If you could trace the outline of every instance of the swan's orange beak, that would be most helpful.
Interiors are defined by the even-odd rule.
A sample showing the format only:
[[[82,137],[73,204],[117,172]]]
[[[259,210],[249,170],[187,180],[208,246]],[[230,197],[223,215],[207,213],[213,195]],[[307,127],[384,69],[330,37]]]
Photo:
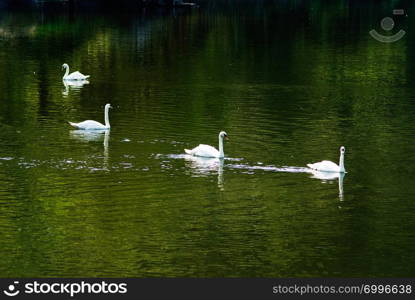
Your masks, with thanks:
[[[228,140],[229,140],[229,138],[226,134],[225,139]]]

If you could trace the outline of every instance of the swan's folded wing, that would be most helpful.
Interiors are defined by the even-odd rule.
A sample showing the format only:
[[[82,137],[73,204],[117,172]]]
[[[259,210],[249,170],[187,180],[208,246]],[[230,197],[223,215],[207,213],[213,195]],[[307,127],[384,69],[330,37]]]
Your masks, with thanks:
[[[200,144],[200,145],[189,151],[190,152],[186,151],[186,153],[197,156],[208,157],[216,157],[219,155],[219,151],[210,145]]]
[[[65,80],[84,80],[88,78],[89,76],[88,74],[87,76],[77,71],[74,72],[65,77]]]
[[[80,129],[91,130],[101,129],[105,129],[106,127],[102,124],[96,121],[92,120],[87,120],[82,122],[75,124],[77,123],[72,123],[77,125],[74,127],[76,127]]]
[[[307,164],[308,167],[312,169],[320,171],[337,172],[339,171],[339,166],[333,162],[325,160],[323,161],[311,164]]]

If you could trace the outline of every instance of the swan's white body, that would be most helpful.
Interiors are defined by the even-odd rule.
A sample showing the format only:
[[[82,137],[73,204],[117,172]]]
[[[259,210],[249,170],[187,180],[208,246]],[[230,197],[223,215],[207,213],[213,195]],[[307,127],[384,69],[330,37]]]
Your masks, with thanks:
[[[324,161],[319,162],[311,164],[307,164],[308,167],[314,170],[322,172],[331,172],[342,173],[346,173],[344,166],[344,159],[345,147],[342,146],[340,149],[340,154],[339,165],[331,161],[324,160]]]
[[[93,120],[88,120],[78,123],[69,122],[70,125],[78,129],[85,130],[103,130],[110,129],[109,116],[108,112],[111,107],[111,105],[106,103],[104,112],[105,118],[105,125]]]
[[[190,150],[185,148],[185,152],[190,155],[202,157],[224,158],[223,139],[228,137],[226,133],[227,132],[221,131],[219,134],[219,150],[209,145],[201,144],[198,146]]]
[[[73,72],[74,73],[69,74],[69,67],[66,63],[62,65],[62,68],[65,68],[66,70],[64,75],[63,78],[64,81],[79,81],[86,80],[91,76],[89,75],[85,75],[77,71]]]

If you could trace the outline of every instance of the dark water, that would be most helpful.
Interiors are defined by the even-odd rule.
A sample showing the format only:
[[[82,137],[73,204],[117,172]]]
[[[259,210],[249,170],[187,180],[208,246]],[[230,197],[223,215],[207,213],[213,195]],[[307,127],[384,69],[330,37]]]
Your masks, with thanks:
[[[273,1],[243,2],[239,6],[211,1],[197,9],[148,11],[126,14],[57,11],[1,12],[0,20],[0,276],[153,276],[184,277],[357,276],[413,276],[415,265],[415,188],[414,183],[415,167],[415,52],[411,27],[412,7],[404,7],[408,15],[396,23],[408,33],[403,39],[393,44],[383,44],[371,38],[367,31],[379,27],[379,21],[401,3],[382,5],[352,1]],[[316,176],[304,169],[307,163],[328,159],[337,162],[341,144],[346,147],[346,173],[339,190],[339,179]],[[183,155],[183,149],[204,143],[216,146],[219,130],[226,130],[231,140],[225,143],[226,160],[195,160]],[[103,107],[108,102],[115,107],[110,112],[111,130],[109,134],[72,131],[65,121],[103,120]],[[82,87],[63,86],[61,65],[66,62],[75,70],[91,75],[90,82]]]

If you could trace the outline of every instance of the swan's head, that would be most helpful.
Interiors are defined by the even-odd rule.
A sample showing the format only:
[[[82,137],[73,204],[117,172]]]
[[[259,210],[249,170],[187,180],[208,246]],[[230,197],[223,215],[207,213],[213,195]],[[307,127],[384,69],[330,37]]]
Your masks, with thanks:
[[[225,131],[221,131],[219,134],[219,137],[222,139],[226,138],[224,139],[229,139],[227,133]]]
[[[68,64],[64,63],[62,66],[62,70],[63,69],[69,68]]]
[[[113,108],[109,103],[105,105],[105,109]]]
[[[343,154],[345,153],[345,148],[346,147],[342,146],[340,148],[340,153]]]

